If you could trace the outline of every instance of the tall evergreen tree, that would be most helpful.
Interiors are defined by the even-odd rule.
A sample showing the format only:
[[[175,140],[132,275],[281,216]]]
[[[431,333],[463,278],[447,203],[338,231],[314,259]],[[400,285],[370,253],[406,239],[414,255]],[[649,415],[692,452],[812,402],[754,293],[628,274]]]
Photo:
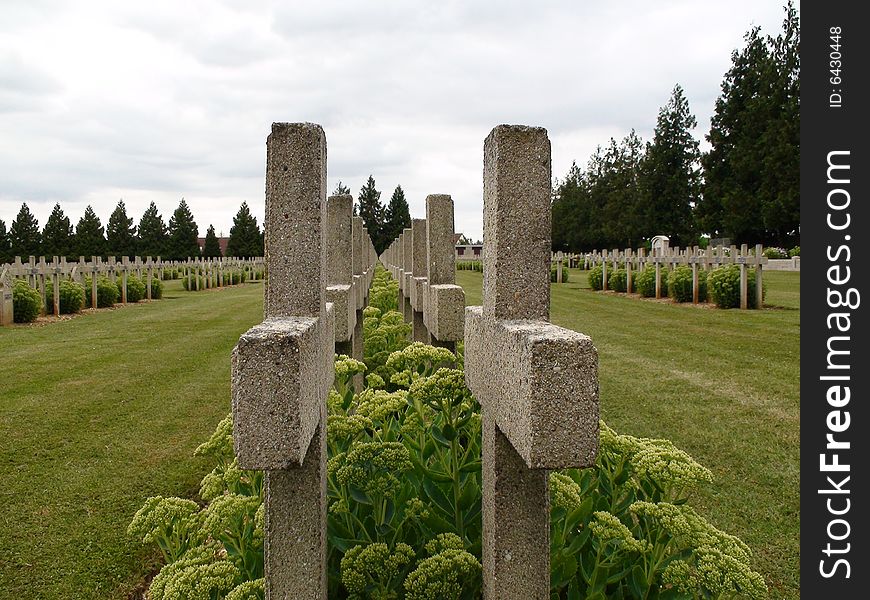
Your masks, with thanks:
[[[5,222],[0,218],[0,264],[12,262],[11,245]]]
[[[163,219],[159,213],[155,203],[151,202],[149,206],[145,211],[139,223],[137,244],[138,252],[144,257],[165,257],[167,236],[167,228]]]
[[[30,256],[39,256],[41,251],[41,235],[37,219],[30,211],[26,203],[23,203],[15,219],[11,224],[9,234],[12,255],[21,257],[25,260]]]
[[[672,245],[689,245],[696,241],[696,236],[692,210],[698,199],[700,191],[700,173],[698,167],[700,156],[698,142],[690,131],[697,126],[697,121],[690,111],[688,102],[680,85],[676,85],[668,103],[660,109],[652,141],[648,146],[642,168],[640,185],[644,206],[644,221],[652,231],[670,236]]]
[[[125,256],[132,257],[136,255],[136,229],[133,218],[128,218],[123,200],[119,200],[118,204],[110,216],[106,229],[107,245],[108,254],[118,257]]]
[[[746,33],[744,48],[732,52],[732,66],[725,75],[707,138],[712,148],[701,158],[704,172],[703,196],[697,210],[699,225],[707,234],[730,236],[735,243],[764,243],[788,246],[799,243],[799,69],[799,17],[790,1],[785,7],[786,15],[781,33],[775,38],[763,38],[757,26]]]
[[[202,256],[205,258],[217,258],[222,256],[220,244],[215,232],[214,226],[210,224],[206,234],[202,251]]]
[[[76,227],[75,242],[76,255],[88,257],[97,256],[106,256],[106,242],[104,234],[104,229],[100,220],[90,205],[88,205],[83,216],[79,221]]]
[[[411,227],[411,220],[408,204],[401,186],[397,185],[385,210],[383,233],[384,242],[388,245],[402,233],[403,229]]]
[[[243,202],[233,221],[227,245],[227,256],[240,257],[246,258],[263,256],[264,252],[262,237],[256,218],[251,213],[247,203]]]
[[[167,253],[166,259],[175,260],[183,260],[193,257],[198,257],[200,253],[198,242],[198,227],[190,210],[185,200],[182,198],[177,208],[170,219],[168,226]]]
[[[337,185],[335,190],[333,191],[332,195],[348,195],[352,193],[349,187],[344,185],[342,181],[339,181]]]
[[[73,252],[74,233],[70,219],[66,216],[58,203],[56,203],[47,221],[42,233],[42,251],[46,256],[73,257]]]
[[[384,208],[380,200],[381,192],[377,190],[374,178],[370,175],[366,183],[360,190],[358,197],[358,209],[359,215],[362,219],[372,241],[375,246],[376,252],[380,255],[386,247],[383,234],[384,222]]]

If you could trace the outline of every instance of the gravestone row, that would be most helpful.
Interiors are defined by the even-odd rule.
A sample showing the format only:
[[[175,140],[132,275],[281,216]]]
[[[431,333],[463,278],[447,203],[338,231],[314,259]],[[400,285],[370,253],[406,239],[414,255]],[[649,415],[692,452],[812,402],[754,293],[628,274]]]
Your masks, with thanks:
[[[380,260],[390,271],[399,284],[398,309],[412,325],[413,340],[447,348],[454,351],[456,342],[463,340],[465,298],[463,289],[455,283],[455,259],[453,249],[454,221],[454,210],[452,198],[447,194],[428,195],[425,201],[426,219],[412,219],[412,227],[403,231],[380,256]]]
[[[549,599],[549,509],[548,470],[592,465],[596,457],[598,434],[598,354],[587,336],[549,324],[550,146],[545,129],[499,125],[484,143],[484,228],[487,247],[483,306],[466,308],[463,326],[467,383],[483,407],[483,541],[484,597],[490,599]],[[350,328],[342,297],[356,295],[347,289],[348,269],[338,264],[344,245],[333,254],[331,244],[346,234],[347,198],[326,198],[326,137],[319,125],[275,123],[267,142],[266,199],[266,281],[264,321],[244,334],[232,354],[234,446],[242,469],[265,469],[265,577],[267,598],[326,599],[326,398],[334,377],[332,358],[336,345]],[[417,219],[382,259],[400,274],[404,304],[435,332],[442,332],[441,286],[452,286],[452,264],[441,249],[448,230],[452,236],[452,203],[446,195],[427,198],[427,220]],[[363,244],[362,262],[350,261],[364,281],[370,279],[365,270],[376,258]],[[357,238],[352,220],[350,237]]]

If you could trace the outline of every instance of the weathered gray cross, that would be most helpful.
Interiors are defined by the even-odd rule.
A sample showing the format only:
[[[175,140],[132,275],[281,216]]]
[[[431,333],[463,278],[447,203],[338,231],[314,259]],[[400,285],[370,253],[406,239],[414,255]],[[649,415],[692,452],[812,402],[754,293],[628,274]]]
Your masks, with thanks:
[[[232,355],[233,438],[240,468],[265,470],[265,573],[267,598],[326,598],[326,465],[325,426],[326,398],[333,379],[334,315],[331,304],[325,303],[326,138],[321,126],[307,123],[274,123],[267,144],[265,244],[266,271],[264,322],[242,335]]]
[[[424,309],[424,323],[430,334],[430,340],[432,344],[455,350],[455,342],[463,339],[465,297],[463,289],[455,284],[454,216],[452,196],[439,194],[426,196],[426,274]]]
[[[467,384],[483,407],[483,566],[485,599],[549,599],[549,507],[548,470],[593,465],[598,443],[598,355],[588,336],[549,324],[551,228],[550,203],[551,169],[549,140],[543,128],[501,125],[488,135],[484,148],[484,262],[483,305],[465,309],[465,371]]]
[[[335,315],[335,334],[336,352],[350,356],[353,352],[352,341],[356,321],[357,301],[355,294],[360,293],[353,289],[353,256],[352,221],[353,199],[352,195],[335,195],[329,197],[327,201],[327,277],[326,298],[327,302],[333,303]]]

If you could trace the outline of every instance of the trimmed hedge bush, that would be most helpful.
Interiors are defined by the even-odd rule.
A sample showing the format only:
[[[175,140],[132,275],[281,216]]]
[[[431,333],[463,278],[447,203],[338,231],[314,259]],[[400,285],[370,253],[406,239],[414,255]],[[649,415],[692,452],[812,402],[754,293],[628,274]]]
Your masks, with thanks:
[[[550,279],[551,283],[557,283],[557,267],[555,266],[551,266]],[[562,272],[562,283],[567,283],[569,280],[569,273],[567,267],[563,267]]]
[[[155,277],[151,277],[151,299],[162,299],[162,283],[158,277],[154,276]],[[145,297],[147,297],[147,290],[148,278],[146,274],[143,284],[145,288]]]
[[[127,292],[126,301],[129,303],[135,303],[145,298],[145,286],[142,280],[137,275],[127,274]],[[119,298],[123,298],[122,290],[123,284],[123,279],[120,275],[116,280],[116,284],[119,292]]]
[[[197,279],[199,283],[198,289],[201,290],[205,289],[205,283],[203,277],[192,276],[191,278],[186,277],[182,277],[182,285],[184,290],[191,291],[197,291]],[[225,284],[227,281],[227,277],[225,274]]]
[[[692,302],[693,298],[693,272],[691,267],[687,266],[678,266],[670,275],[668,284],[669,288],[669,295],[677,302]],[[706,302],[707,296],[707,272],[702,269],[698,269],[699,295],[699,302]]]
[[[793,248],[788,252],[789,257],[792,258],[796,256],[800,256],[800,246],[797,246]]]
[[[38,290],[31,288],[25,280],[16,280],[13,285],[13,320],[17,323],[28,323],[34,321],[38,316],[42,306],[42,301]]]
[[[623,293],[627,291],[627,273],[625,269],[620,268],[609,272],[608,277],[608,288],[614,291]]]
[[[457,269],[460,270],[467,270],[479,272],[483,273],[483,266],[481,261],[473,261],[464,260],[460,261],[456,261]]]
[[[97,308],[108,308],[114,305],[119,300],[120,294],[119,287],[105,276],[100,276],[97,280]],[[85,276],[85,306],[91,308],[91,297],[92,281],[90,276]]]
[[[588,282],[592,290],[598,291],[603,289],[603,268],[601,265],[597,265],[589,270],[588,277]]]
[[[633,278],[633,284],[637,293],[644,297],[655,297],[656,293],[655,280],[655,265],[647,265],[643,270],[638,272]],[[666,268],[661,268],[661,294],[663,297],[668,295],[668,285],[669,273]]]
[[[784,259],[789,258],[789,253],[782,248],[774,247],[768,247],[763,250],[762,254],[769,259]]]
[[[85,288],[77,282],[69,280],[61,280],[59,284],[59,310],[61,314],[70,314],[80,312],[85,304]],[[45,292],[45,305],[48,312],[53,312],[54,294],[52,281],[46,281]]]
[[[707,279],[708,290],[711,301],[721,308],[738,308],[740,304],[740,265],[733,264],[718,267],[710,272]],[[747,269],[748,304],[749,308],[756,308],[756,302],[755,269]],[[766,294],[766,288],[762,284],[762,300]]]

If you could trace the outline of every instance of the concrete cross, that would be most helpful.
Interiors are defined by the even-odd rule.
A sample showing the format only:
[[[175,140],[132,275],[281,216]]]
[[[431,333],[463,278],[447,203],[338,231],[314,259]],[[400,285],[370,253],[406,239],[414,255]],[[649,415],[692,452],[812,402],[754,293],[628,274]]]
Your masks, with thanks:
[[[326,301],[333,303],[335,314],[335,333],[336,353],[352,355],[352,338],[356,321],[357,303],[353,288],[352,231],[352,219],[353,199],[352,195],[335,195],[327,199],[327,276]]]
[[[426,199],[426,231],[427,249],[426,272],[428,293],[424,308],[424,323],[430,333],[430,341],[433,345],[442,346],[455,352],[455,342],[463,339],[465,298],[463,289],[455,284],[455,255],[453,239],[454,233],[454,207],[452,199],[449,195],[429,195]]]
[[[274,123],[267,144],[265,244],[265,260],[268,277],[265,287],[265,320],[242,335],[232,355],[233,443],[241,469],[265,469],[265,573],[267,598],[326,598],[326,492],[325,401],[333,379],[334,315],[331,304],[325,303],[326,139],[321,126],[307,123]]]
[[[465,371],[467,384],[483,407],[483,553],[484,597],[490,599],[544,600],[549,598],[549,507],[548,470],[593,465],[598,446],[598,354],[588,336],[549,324],[551,227],[550,198],[551,175],[550,144],[544,128],[500,125],[489,134],[484,145],[484,262],[483,305],[465,309]]]
[[[410,298],[413,316],[411,321],[412,325],[412,340],[425,343],[429,343],[429,334],[423,322],[424,299],[427,268],[426,219],[412,219],[411,235],[412,241],[412,257],[411,261],[412,275],[410,279]]]
[[[409,323],[413,323],[413,309],[411,305],[410,298],[413,273],[413,240],[411,228],[405,228],[403,231],[402,271],[401,275],[402,279],[402,292],[405,299],[403,306],[403,314],[405,322]]]

